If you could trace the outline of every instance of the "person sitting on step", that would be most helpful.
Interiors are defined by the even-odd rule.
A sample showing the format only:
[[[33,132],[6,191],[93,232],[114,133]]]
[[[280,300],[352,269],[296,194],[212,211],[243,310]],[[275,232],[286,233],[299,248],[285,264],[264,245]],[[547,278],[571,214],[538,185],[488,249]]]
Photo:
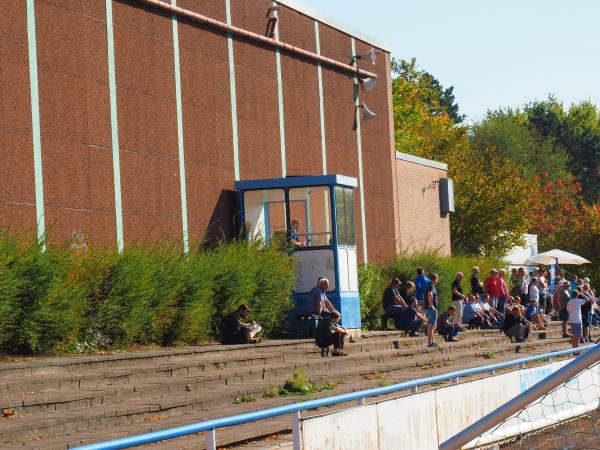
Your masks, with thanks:
[[[529,304],[526,310],[525,315],[525,319],[533,323],[536,327],[536,329],[545,330],[546,328],[544,320],[544,309],[539,309],[536,299],[530,299]]]
[[[427,322],[427,320],[425,316],[419,312],[418,302],[416,297],[411,297],[407,306],[400,315],[397,324],[397,329],[404,331],[410,336],[413,337],[419,336],[418,332],[423,324]]]
[[[529,334],[529,330],[528,321],[521,315],[521,309],[515,306],[506,314],[503,329],[505,335],[511,339],[515,338],[516,342],[525,342]]]
[[[386,316],[394,319],[396,329],[400,329],[399,325],[401,317],[407,307],[407,305],[403,297],[400,295],[399,290],[401,283],[398,278],[393,278],[388,286],[383,293],[382,305]]]
[[[443,336],[446,342],[458,342],[457,335],[460,330],[460,325],[454,322],[454,317],[456,313],[457,309],[454,305],[450,305],[447,310],[439,316],[437,323],[437,333],[442,336]]]
[[[348,334],[347,330],[343,327],[337,324],[340,319],[340,313],[334,310],[328,316],[320,319],[315,331],[315,342],[317,346],[321,348],[321,356],[326,356],[331,345],[333,345],[334,349],[332,356],[347,356],[347,354],[343,352],[345,338]]]
[[[242,304],[234,311],[223,317],[220,324],[221,338],[221,343],[225,345],[229,345],[255,343],[259,342],[260,338],[254,338],[262,329],[262,327],[254,322],[247,323],[241,322],[250,314],[250,307],[246,304]]]
[[[463,323],[473,328],[489,328],[490,325],[486,318],[482,313],[477,300],[474,295],[469,295],[467,300],[468,300],[463,309]]]
[[[311,291],[309,295],[311,301],[314,308],[314,314],[319,317],[324,317],[329,315],[336,310],[335,309],[328,298],[327,299],[326,293],[329,288],[329,280],[324,277],[320,277],[317,281],[317,285]]]

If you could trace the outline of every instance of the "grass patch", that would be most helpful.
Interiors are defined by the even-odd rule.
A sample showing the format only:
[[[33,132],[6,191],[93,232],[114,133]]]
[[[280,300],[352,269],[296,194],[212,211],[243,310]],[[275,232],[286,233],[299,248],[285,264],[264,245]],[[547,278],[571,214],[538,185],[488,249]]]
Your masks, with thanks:
[[[240,394],[234,398],[234,403],[245,403],[254,402],[257,400],[255,396],[251,394],[247,393],[243,393],[245,394]]]
[[[289,378],[285,381],[284,385],[280,387],[269,385],[265,391],[265,397],[270,398],[278,396],[307,395],[328,390],[332,390],[345,382],[342,380],[329,380],[317,383],[313,383],[308,377],[306,371],[302,370],[295,370],[291,378]]]
[[[391,384],[387,377],[384,373],[376,373],[375,376],[375,378],[379,387],[385,387]]]
[[[432,368],[432,365],[428,363],[426,364],[422,364],[420,367],[421,370],[428,370]]]
[[[483,354],[484,359],[495,359],[495,354],[493,352],[489,351]]]

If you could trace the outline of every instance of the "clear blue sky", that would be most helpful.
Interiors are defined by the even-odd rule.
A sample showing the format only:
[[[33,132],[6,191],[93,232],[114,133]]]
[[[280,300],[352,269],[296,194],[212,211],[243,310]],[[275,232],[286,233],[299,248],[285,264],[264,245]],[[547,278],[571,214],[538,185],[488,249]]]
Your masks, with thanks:
[[[471,120],[478,120],[490,109],[506,106],[515,107],[536,99],[545,99],[550,92],[566,104],[589,99],[600,106],[600,0],[376,0],[300,0],[305,4],[322,11],[344,23],[364,31],[391,44],[393,57],[406,59],[416,57],[420,67],[436,76],[444,86],[454,86],[456,98],[461,110]]]

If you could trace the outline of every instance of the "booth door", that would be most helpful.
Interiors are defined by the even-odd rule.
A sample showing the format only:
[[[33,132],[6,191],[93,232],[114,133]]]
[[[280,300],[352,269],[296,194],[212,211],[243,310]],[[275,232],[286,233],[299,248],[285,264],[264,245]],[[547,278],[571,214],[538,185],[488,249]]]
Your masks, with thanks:
[[[358,278],[358,262],[355,232],[354,193],[352,188],[337,186],[336,191],[336,202],[337,236],[338,278],[342,319],[343,326],[350,328],[360,328],[361,324]]]

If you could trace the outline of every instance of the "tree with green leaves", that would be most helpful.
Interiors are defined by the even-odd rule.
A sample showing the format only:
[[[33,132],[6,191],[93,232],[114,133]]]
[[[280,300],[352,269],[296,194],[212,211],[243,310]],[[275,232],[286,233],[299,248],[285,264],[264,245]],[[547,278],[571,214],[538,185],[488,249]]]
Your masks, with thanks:
[[[600,203],[600,109],[589,101],[573,104],[566,111],[563,104],[551,96],[548,100],[529,104],[525,109],[528,119],[529,126],[543,137],[554,140],[557,144],[564,148],[569,157],[569,169],[582,184],[584,197],[588,204],[595,204]]]

